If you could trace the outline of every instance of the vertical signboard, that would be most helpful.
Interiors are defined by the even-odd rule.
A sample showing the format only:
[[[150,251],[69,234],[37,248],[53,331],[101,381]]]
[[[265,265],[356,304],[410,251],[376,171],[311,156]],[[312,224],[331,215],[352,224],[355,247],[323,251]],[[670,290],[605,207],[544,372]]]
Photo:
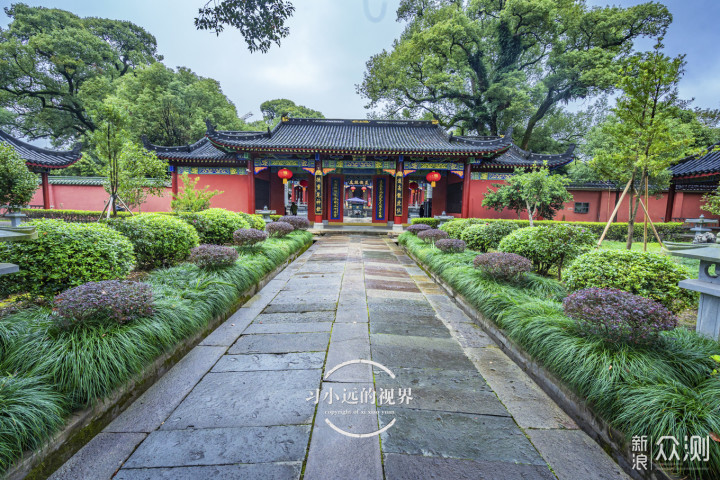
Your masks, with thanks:
[[[315,183],[314,187],[315,197],[315,216],[322,216],[323,212],[322,210],[323,198],[323,189],[322,184],[323,180],[322,171],[318,169],[315,173]]]
[[[380,222],[387,222],[386,209],[387,183],[387,177],[383,176],[375,177],[374,198],[374,220]]]
[[[332,176],[329,183],[330,193],[330,221],[343,221],[343,200],[344,188],[342,177],[336,176]]]

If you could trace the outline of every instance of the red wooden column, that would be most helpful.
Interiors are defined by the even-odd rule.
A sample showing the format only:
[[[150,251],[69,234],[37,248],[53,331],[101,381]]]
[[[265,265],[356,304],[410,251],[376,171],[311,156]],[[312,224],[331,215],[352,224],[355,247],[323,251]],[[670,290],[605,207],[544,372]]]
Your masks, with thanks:
[[[462,203],[461,214],[462,218],[469,218],[470,214],[470,202],[471,168],[470,159],[466,159],[466,164],[464,168],[463,185],[463,190]]]
[[[178,166],[174,165],[176,166],[172,166],[171,175],[171,190],[174,195],[178,194],[179,185],[178,187],[178,176],[177,172]]]
[[[246,213],[254,214],[256,209],[255,200],[255,181],[254,162],[251,156],[248,156],[247,165],[247,185],[248,203],[247,203],[249,212]]]
[[[43,197],[43,209],[50,209],[50,198],[49,187],[48,172],[42,172],[41,177]]]

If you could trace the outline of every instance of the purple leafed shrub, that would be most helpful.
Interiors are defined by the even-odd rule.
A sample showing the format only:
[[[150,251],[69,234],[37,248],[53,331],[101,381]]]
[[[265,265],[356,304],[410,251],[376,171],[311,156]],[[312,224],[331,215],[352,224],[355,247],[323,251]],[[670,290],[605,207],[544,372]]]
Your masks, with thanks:
[[[475,267],[479,269],[489,276],[496,279],[506,281],[513,281],[532,270],[532,262],[528,259],[517,254],[501,252],[492,252],[479,255],[475,257],[474,262]]]
[[[674,329],[677,325],[677,317],[660,303],[646,298],[623,291],[614,289],[589,288],[574,292],[563,301],[564,310],[567,315],[577,321],[583,330],[591,334],[597,335],[610,342],[619,342],[639,344],[648,344],[653,342],[658,338],[659,332]]]
[[[440,250],[447,253],[460,253],[464,251],[466,247],[466,243],[463,240],[446,238],[435,241],[435,246]]]
[[[291,215],[281,217],[281,218],[277,221],[287,223],[293,226],[297,230],[306,230],[310,227],[310,223],[308,219],[304,217],[295,216]]]
[[[228,267],[234,265],[238,258],[238,253],[234,248],[218,245],[204,244],[192,249],[190,254],[189,261],[200,268],[211,269],[216,269]]]
[[[417,237],[427,243],[434,243],[439,240],[449,238],[448,233],[442,230],[436,229],[427,229],[418,233]]]
[[[406,231],[416,235],[421,232],[427,230],[431,230],[429,229],[433,228],[426,224],[414,224],[407,227]]]
[[[290,223],[277,221],[266,225],[266,230],[270,236],[277,237],[283,237],[295,230],[294,228]]]
[[[153,297],[151,287],[147,284],[138,282],[114,280],[91,282],[82,285],[65,291],[55,297],[53,310],[58,320],[58,325],[62,328],[67,328],[88,323],[94,323],[113,322],[119,324],[124,324],[137,318],[150,316],[153,312]]]
[[[248,247],[256,245],[262,242],[268,238],[268,233],[263,231],[252,228],[246,229],[240,229],[235,231],[233,235],[234,243],[239,246],[244,247]]]

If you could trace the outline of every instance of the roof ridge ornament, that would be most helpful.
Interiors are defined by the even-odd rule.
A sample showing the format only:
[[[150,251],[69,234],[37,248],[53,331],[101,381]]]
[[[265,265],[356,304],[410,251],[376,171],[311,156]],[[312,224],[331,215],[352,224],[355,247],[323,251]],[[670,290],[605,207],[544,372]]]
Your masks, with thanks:
[[[207,130],[207,133],[212,134],[213,134],[216,132],[215,128],[212,124],[210,120],[211,119],[205,119],[206,126]]]

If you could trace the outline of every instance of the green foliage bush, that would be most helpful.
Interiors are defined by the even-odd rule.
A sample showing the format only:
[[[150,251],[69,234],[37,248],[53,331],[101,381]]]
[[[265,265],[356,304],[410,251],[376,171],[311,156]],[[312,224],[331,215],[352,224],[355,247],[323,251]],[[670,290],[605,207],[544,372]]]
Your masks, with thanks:
[[[0,256],[4,261],[17,264],[21,267],[20,272],[0,277],[0,298],[13,293],[27,293],[46,295],[50,295],[87,282],[123,278],[132,270],[135,260],[132,243],[118,232],[102,224],[67,223],[57,220],[35,220],[26,224],[35,226],[38,234],[37,240],[25,242],[0,243]]]
[[[576,322],[564,314],[561,301],[564,296],[559,281],[530,274],[518,285],[502,284],[486,277],[471,266],[472,257],[467,254],[444,254],[408,234],[402,234],[399,241],[426,268],[441,278],[479,312],[495,324],[533,359],[541,364],[590,405],[594,413],[622,432],[627,442],[635,435],[646,435],[654,439],[669,435],[679,439],[697,435],[703,437],[720,430],[720,383],[712,371],[718,367],[711,357],[720,354],[720,343],[683,328],[660,333],[659,340],[652,348],[623,344],[613,345],[600,338],[585,335]],[[710,462],[691,462],[680,457],[673,466],[681,478],[710,479],[720,478],[720,443],[710,440]]]
[[[461,232],[461,239],[464,240],[470,249],[482,252],[487,252],[491,249],[496,249],[502,239],[513,231],[519,228],[517,225],[511,222],[492,222],[494,223],[470,225]]]
[[[440,222],[440,220],[433,218],[413,218],[411,222],[412,225],[420,224],[424,224],[429,226],[434,229],[438,228],[438,226]]]
[[[557,269],[558,278],[561,278],[563,266],[591,248],[595,241],[594,235],[589,231],[579,226],[564,224],[553,224],[519,229],[513,231],[502,239],[498,246],[498,250],[517,254],[529,259],[533,264],[535,270],[542,275],[547,275],[551,269]]]
[[[179,217],[191,225],[197,230],[200,239],[200,243],[207,244],[230,244],[233,240],[233,233],[242,228],[250,228],[248,222],[238,213],[218,208],[212,208],[200,212],[190,213],[180,213]]]
[[[58,219],[66,222],[79,223],[86,223],[95,222],[101,217],[102,211],[72,210],[48,209],[23,209],[22,212],[30,219]],[[117,212],[117,217],[131,217],[132,213],[125,211]]]
[[[8,143],[0,142],[0,206],[9,205],[13,210],[28,205],[37,189],[37,175],[33,173],[27,168],[26,163],[20,156],[13,146]]]
[[[114,220],[112,219],[108,222],[111,227],[124,235],[132,242],[137,259],[138,267],[144,269],[171,266],[187,258],[192,248],[197,246],[199,242],[198,234],[192,226],[176,217],[160,214],[151,213],[138,215],[128,218]]]
[[[259,230],[264,230],[266,224],[261,215],[254,214],[250,214],[243,212],[238,212],[239,215],[248,223],[250,227]]]
[[[568,289],[572,291],[593,287],[618,289],[655,300],[674,312],[679,312],[693,303],[696,294],[678,286],[678,282],[689,277],[690,273],[684,266],[676,264],[668,256],[654,253],[623,250],[598,250],[585,253],[577,258],[565,271],[565,283]]]

